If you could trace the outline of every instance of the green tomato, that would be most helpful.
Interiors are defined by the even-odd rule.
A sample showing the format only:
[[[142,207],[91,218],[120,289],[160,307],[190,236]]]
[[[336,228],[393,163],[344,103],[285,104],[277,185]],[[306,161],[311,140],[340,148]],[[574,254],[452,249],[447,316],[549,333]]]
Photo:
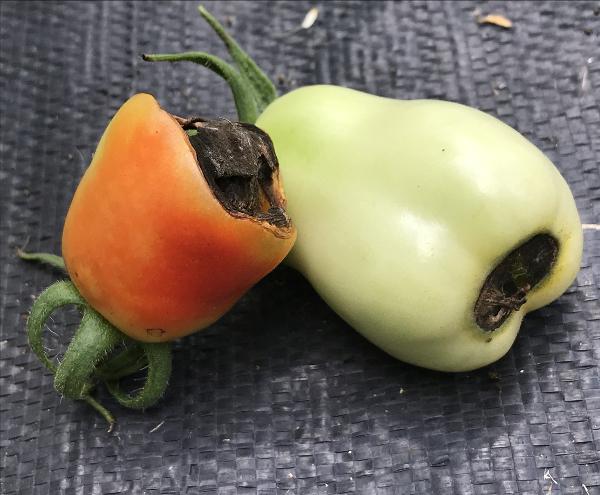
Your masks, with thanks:
[[[525,314],[553,301],[569,287],[578,272],[582,253],[582,229],[572,193],[557,169],[536,147],[507,125],[485,113],[459,104],[434,100],[397,101],[335,86],[314,86],[301,88],[273,101],[259,117],[256,124],[271,136],[280,162],[290,215],[298,229],[298,238],[288,262],[303,274],[332,309],[373,343],[399,360],[436,370],[453,371],[471,370],[499,360],[513,344]]]

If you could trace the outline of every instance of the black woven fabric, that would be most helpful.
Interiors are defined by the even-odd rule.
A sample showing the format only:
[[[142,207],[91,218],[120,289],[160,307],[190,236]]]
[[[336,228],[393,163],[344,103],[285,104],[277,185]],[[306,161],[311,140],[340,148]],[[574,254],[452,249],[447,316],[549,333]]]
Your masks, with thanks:
[[[557,302],[528,316],[512,351],[496,364],[476,372],[460,374],[435,373],[395,361],[360,337],[328,308],[300,275],[282,266],[255,287],[221,322],[176,344],[171,388],[160,405],[144,413],[122,409],[104,393],[99,394],[119,418],[115,432],[108,434],[103,420],[85,404],[62,399],[53,391],[52,378],[28,349],[23,324],[33,297],[60,274],[16,260],[14,249],[29,240],[28,249],[59,252],[62,222],[74,190],[110,117],[129,95],[143,90],[155,94],[164,107],[180,115],[233,116],[233,105],[227,87],[213,74],[190,64],[144,64],[139,53],[199,49],[224,55],[224,48],[196,12],[197,3],[161,2],[52,3],[0,2],[1,199],[0,254],[1,260],[0,461],[2,494],[294,494],[600,494],[600,231],[586,230],[583,266],[573,286]],[[469,104],[497,116],[527,136],[555,162],[573,190],[583,223],[600,222],[600,5],[596,2],[486,2],[321,3],[319,19],[310,30],[297,30],[312,2],[291,2],[220,2],[207,5],[277,82],[281,92],[314,82],[333,83],[396,98],[442,98]],[[73,312],[57,313],[53,326],[63,335],[47,344],[61,350],[75,321]],[[513,19],[512,30],[477,23],[477,12],[500,12]]]

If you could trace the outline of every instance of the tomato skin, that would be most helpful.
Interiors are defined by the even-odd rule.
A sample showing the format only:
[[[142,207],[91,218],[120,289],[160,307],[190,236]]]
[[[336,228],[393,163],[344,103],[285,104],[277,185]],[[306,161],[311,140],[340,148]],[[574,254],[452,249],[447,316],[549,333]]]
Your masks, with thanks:
[[[254,219],[235,217],[225,211],[207,184],[186,134],[172,116],[160,108],[155,99],[148,94],[138,94],[129,99],[115,115],[102,137],[90,166],[79,184],[66,217],[62,240],[62,250],[68,272],[83,297],[112,324],[136,340],[149,342],[170,341],[205,327],[219,318],[253,285],[281,262],[294,244],[296,233],[293,227],[276,230]]]

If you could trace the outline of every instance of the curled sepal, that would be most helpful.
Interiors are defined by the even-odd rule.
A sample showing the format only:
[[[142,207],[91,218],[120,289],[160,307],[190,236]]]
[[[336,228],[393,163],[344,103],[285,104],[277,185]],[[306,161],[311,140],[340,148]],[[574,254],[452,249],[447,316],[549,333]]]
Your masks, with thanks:
[[[56,373],[57,368],[55,364],[47,355],[43,345],[42,335],[46,321],[54,311],[65,305],[70,305],[85,306],[86,303],[72,283],[68,281],[59,281],[50,286],[35,300],[30,312],[27,323],[27,329],[29,344],[44,366],[49,369],[52,373]]]
[[[90,385],[93,384],[95,370],[99,363],[117,346],[123,343],[126,337],[89,306],[85,305],[81,322],[59,365],[56,370],[54,384],[57,391],[68,398],[77,399],[82,399],[89,395]]]
[[[17,249],[17,256],[22,259],[28,261],[32,261],[37,262],[51,266],[66,273],[66,267],[63,258],[59,256],[50,253],[40,252],[27,252],[22,249]]]
[[[115,381],[138,372],[146,367],[147,363],[143,349],[138,343],[133,343],[133,345],[125,348],[123,351],[103,364],[97,371],[97,376],[104,381]]]
[[[135,373],[148,366],[148,377],[141,393],[133,397],[112,393],[123,406],[140,409],[152,406],[162,395],[167,385],[171,369],[171,359],[170,344],[141,344],[133,341],[118,330],[87,304],[70,281],[60,281],[50,286],[37,298],[32,307],[27,324],[28,337],[30,345],[43,364],[55,375],[54,384],[56,390],[66,397],[85,401],[97,410],[108,422],[111,430],[115,420],[111,413],[90,395],[98,380],[105,380],[111,393],[120,378]],[[42,337],[46,321],[54,311],[65,305],[75,305],[84,313],[81,322],[60,363],[56,364],[49,357],[44,349]],[[124,344],[129,347],[111,359],[107,358],[115,348]]]
[[[143,387],[137,392],[132,395],[121,390],[119,383],[119,378],[105,381],[109,391],[121,405],[134,409],[144,409],[154,404],[165,392],[171,372],[171,343],[140,343],[139,346],[143,352],[144,359],[146,363],[147,377]],[[136,364],[134,361],[131,369],[136,369]]]

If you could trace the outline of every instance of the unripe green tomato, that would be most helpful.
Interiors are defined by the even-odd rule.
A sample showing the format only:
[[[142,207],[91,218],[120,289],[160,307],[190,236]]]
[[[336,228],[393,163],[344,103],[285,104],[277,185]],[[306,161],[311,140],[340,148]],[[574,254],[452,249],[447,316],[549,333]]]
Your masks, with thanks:
[[[460,104],[434,100],[397,101],[334,86],[314,86],[298,89],[272,102],[256,122],[272,138],[281,166],[290,215],[298,229],[298,238],[289,260],[309,281],[335,312],[373,343],[400,360],[439,371],[470,371],[500,359],[513,344],[525,314],[553,301],[569,287],[578,272],[582,253],[582,229],[572,193],[555,166],[519,133],[492,116]],[[488,324],[496,318],[497,328],[483,328],[476,316],[476,306],[481,298]],[[504,276],[494,275],[496,267],[504,265]],[[533,238],[527,249],[518,249]]]

